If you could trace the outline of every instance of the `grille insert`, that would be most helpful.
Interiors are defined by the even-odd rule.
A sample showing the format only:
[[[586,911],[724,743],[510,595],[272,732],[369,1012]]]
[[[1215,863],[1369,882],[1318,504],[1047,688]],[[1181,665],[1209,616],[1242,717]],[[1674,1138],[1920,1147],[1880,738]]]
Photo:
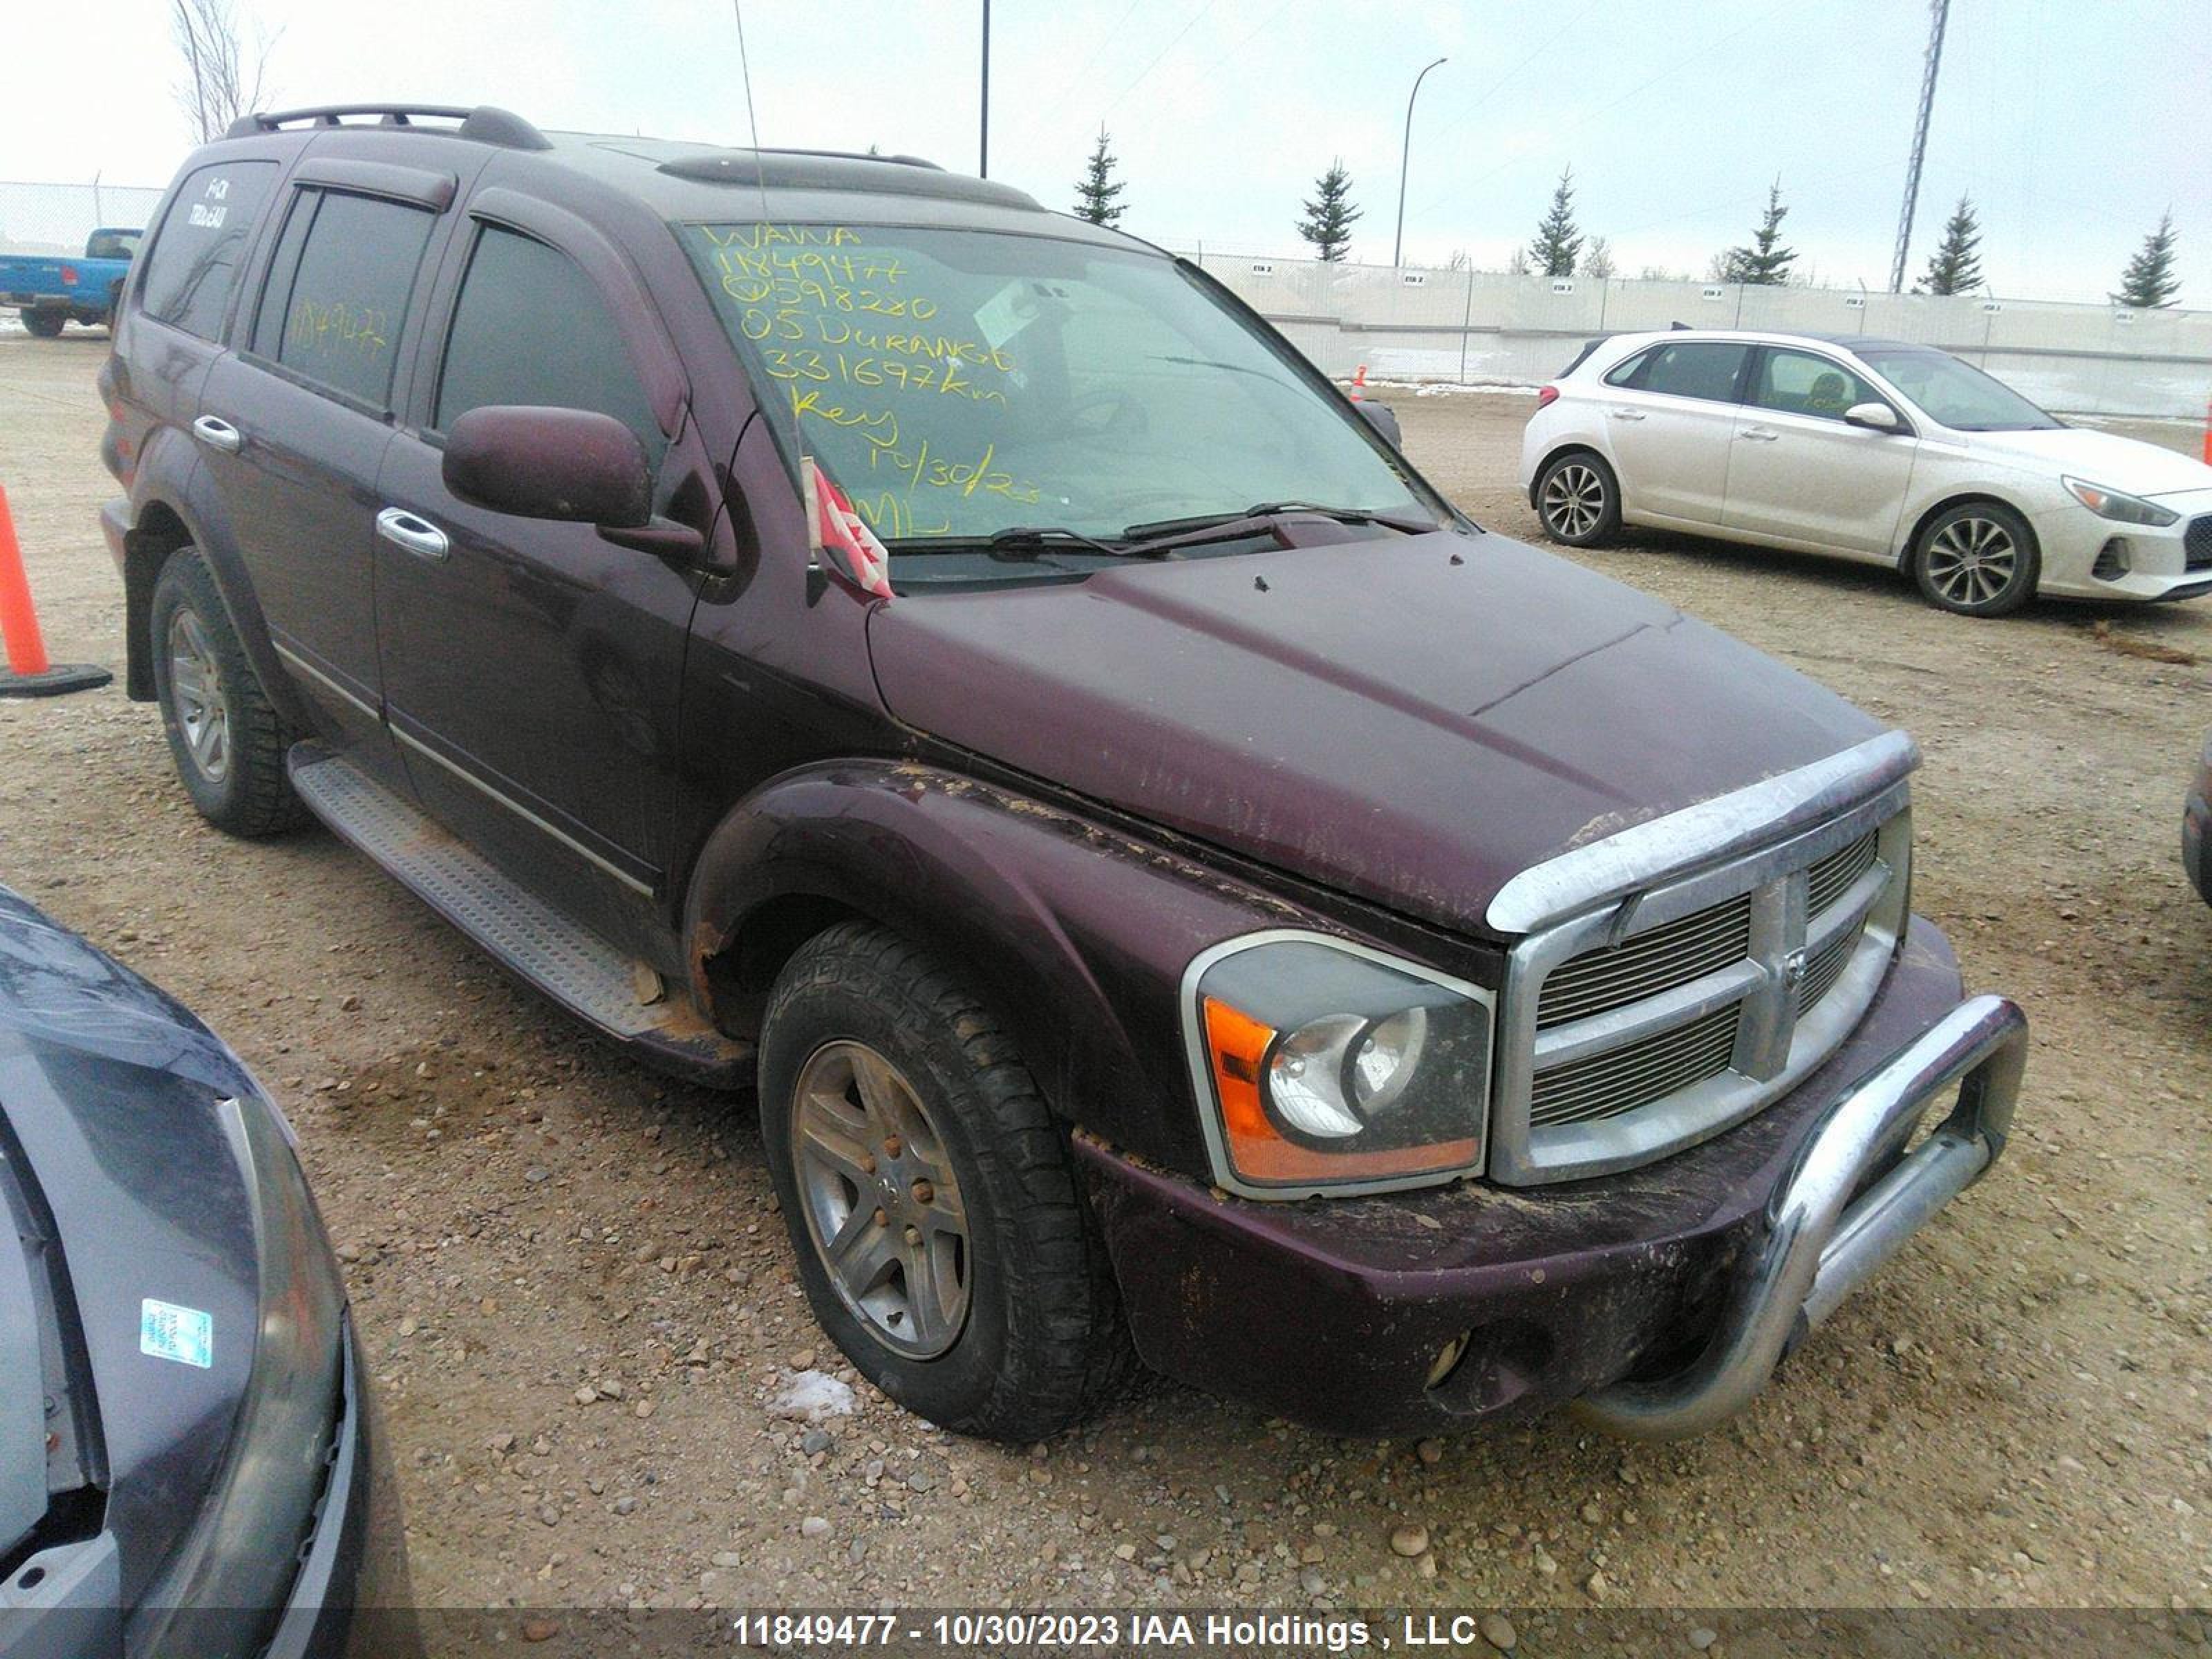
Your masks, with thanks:
[[[2194,517],[2187,526],[2185,533],[2185,568],[2190,571],[2212,569],[2212,514]]]
[[[1629,939],[1620,945],[1587,952],[1556,968],[1543,983],[1536,1024],[1540,1030],[1642,1000],[1742,960],[1749,951],[1751,897],[1747,894]]]
[[[1806,971],[1796,990],[1796,1010],[1800,1017],[1817,1005],[1833,988],[1848,963],[1863,933],[1863,925],[1846,929],[1808,957]]]
[[[1735,1048],[1741,1006],[1733,1004],[1693,1021],[1612,1051],[1545,1071],[1535,1077],[1531,1097],[1531,1125],[1553,1126],[1608,1117],[1631,1111],[1716,1076],[1728,1069]]]
[[[1874,866],[1877,854],[1877,835],[1871,831],[1863,838],[1814,863],[1808,871],[1808,913],[1816,916],[1827,909]]]

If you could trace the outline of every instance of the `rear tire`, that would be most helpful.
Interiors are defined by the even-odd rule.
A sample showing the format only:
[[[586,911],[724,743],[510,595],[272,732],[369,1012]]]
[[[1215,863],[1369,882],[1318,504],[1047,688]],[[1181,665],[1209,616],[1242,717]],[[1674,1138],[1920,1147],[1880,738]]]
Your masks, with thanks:
[[[1957,614],[1984,617],[2004,617],[2019,610],[2034,594],[2039,574],[2039,553],[2031,529],[2016,512],[1994,501],[1967,501],[1946,509],[1928,524],[1915,545],[1910,566],[1920,592],[1929,604]]]
[[[27,311],[20,313],[21,320],[27,331],[36,337],[51,339],[60,336],[67,320],[66,313],[49,311]]]
[[[870,1381],[903,1407],[954,1431],[1012,1443],[1040,1440],[1087,1416],[1116,1394],[1134,1365],[1103,1252],[1078,1194],[1062,1133],[996,1019],[931,955],[884,929],[850,921],[803,945],[780,975],[766,1012],[759,1066],[763,1136],[802,1283],[821,1327]]]
[[[1600,547],[1613,539],[1621,524],[1620,489],[1615,473],[1601,458],[1589,451],[1570,451],[1553,459],[1540,475],[1535,493],[1536,511],[1548,537],[1564,544],[1578,548]]]
[[[292,790],[285,768],[285,753],[294,735],[270,700],[234,630],[214,578],[197,550],[188,546],[172,553],[157,579],[150,607],[149,637],[156,696],[179,778],[200,814],[225,832],[249,839],[297,829],[310,815]]]

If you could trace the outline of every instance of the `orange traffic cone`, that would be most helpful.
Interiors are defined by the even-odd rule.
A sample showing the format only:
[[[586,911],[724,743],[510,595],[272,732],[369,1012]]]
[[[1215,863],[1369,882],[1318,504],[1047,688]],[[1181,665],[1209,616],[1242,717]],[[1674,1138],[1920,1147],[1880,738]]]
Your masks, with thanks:
[[[2208,398],[2206,416],[2206,428],[2203,443],[2203,454],[2205,464],[2212,466],[2212,398]]]
[[[1358,366],[1348,395],[1351,401],[1358,402],[1364,400],[1368,366],[1363,363]]]
[[[7,668],[0,672],[0,697],[46,696],[106,684],[113,678],[107,669],[92,665],[52,665],[48,659],[30,595],[4,489],[0,486],[0,645],[4,645]]]

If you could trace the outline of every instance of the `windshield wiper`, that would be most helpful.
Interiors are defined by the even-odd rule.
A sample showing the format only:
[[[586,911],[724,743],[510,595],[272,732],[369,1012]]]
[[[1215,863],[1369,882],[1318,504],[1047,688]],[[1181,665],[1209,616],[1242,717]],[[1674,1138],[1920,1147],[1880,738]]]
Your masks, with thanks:
[[[1063,526],[1012,526],[983,537],[908,537],[890,538],[885,545],[896,554],[985,552],[997,560],[1033,560],[1042,553],[1062,548],[1079,549],[1115,557],[1126,556],[1127,549]]]
[[[1292,513],[1308,513],[1349,524],[1376,524],[1415,534],[1427,533],[1443,527],[1431,521],[1408,516],[1364,509],[1334,507],[1303,501],[1287,501],[1257,504],[1247,509],[1247,517],[1265,517]]]
[[[1347,524],[1376,524],[1411,534],[1428,533],[1443,527],[1428,520],[1359,508],[1333,507],[1298,501],[1259,502],[1243,510],[1128,526],[1124,533],[1140,552],[1195,537],[1209,537],[1218,532],[1236,533],[1248,525],[1255,529],[1265,527],[1265,521],[1291,514],[1307,514]]]

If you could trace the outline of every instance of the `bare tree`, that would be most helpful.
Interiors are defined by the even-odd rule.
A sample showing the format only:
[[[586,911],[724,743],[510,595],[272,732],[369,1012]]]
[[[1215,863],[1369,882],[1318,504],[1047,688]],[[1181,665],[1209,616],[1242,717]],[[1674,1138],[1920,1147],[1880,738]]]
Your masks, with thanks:
[[[235,118],[264,106],[276,90],[267,76],[268,59],[277,38],[265,33],[257,21],[252,21],[252,44],[246,43],[234,0],[171,0],[172,33],[184,62],[185,76],[173,90],[200,143],[219,138]]]

